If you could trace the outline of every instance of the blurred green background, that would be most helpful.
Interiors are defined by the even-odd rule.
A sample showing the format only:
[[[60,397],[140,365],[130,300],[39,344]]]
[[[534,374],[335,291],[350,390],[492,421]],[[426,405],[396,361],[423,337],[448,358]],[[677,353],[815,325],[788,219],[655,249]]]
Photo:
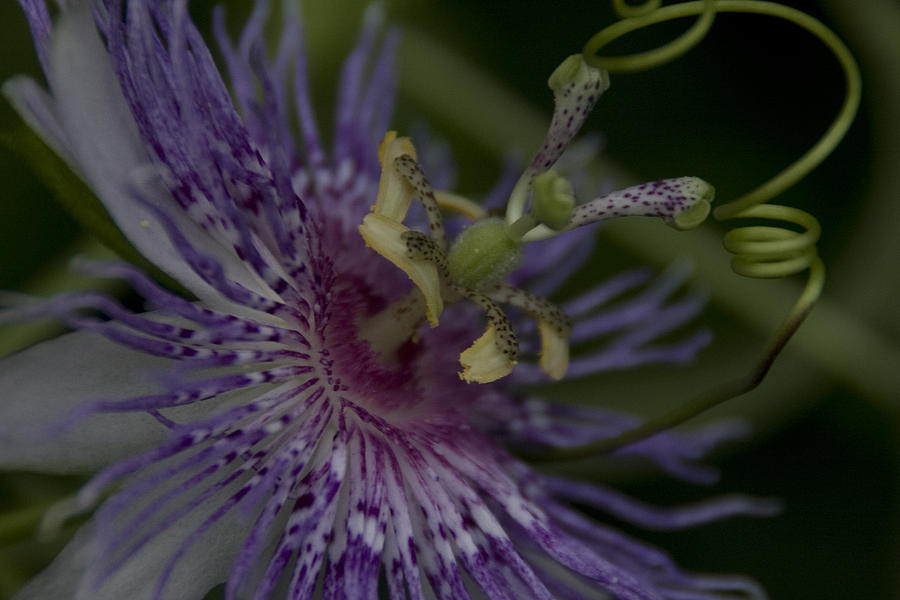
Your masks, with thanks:
[[[713,492],[740,491],[782,498],[787,506],[782,517],[766,520],[736,520],[679,533],[638,534],[669,550],[686,569],[746,573],[761,581],[773,598],[855,599],[900,597],[900,410],[900,300],[900,235],[900,8],[894,0],[784,2],[822,19],[847,42],[863,69],[864,97],[860,115],[844,143],[821,167],[775,202],[801,207],[820,218],[824,233],[819,248],[829,270],[826,298],[759,391],[721,407],[712,415],[739,414],[754,420],[756,436],[717,455],[724,478],[713,490],[672,483],[645,472],[610,473],[599,465],[576,465],[580,477],[614,478],[637,497],[665,505],[699,499]],[[603,133],[608,145],[599,164],[610,173],[628,172],[640,180],[696,173],[713,183],[724,202],[761,183],[803,153],[827,127],[841,103],[844,82],[833,58],[811,35],[768,17],[720,15],[707,39],[683,59],[648,73],[616,76],[584,129]],[[461,0],[451,3],[389,2],[391,20],[407,30],[399,61],[402,68],[397,126],[425,121],[452,145],[459,167],[459,191],[477,193],[490,187],[505,149],[534,150],[552,105],[545,78],[564,57],[577,51],[592,34],[615,19],[606,2],[489,2]],[[600,232],[600,253],[569,287],[571,292],[615,271],[652,260],[658,267],[682,254],[697,263],[697,284],[711,292],[711,307],[703,319],[716,331],[717,341],[687,368],[654,367],[559,384],[552,393],[565,401],[592,402],[653,414],[714,384],[746,371],[788,307],[797,286],[789,282],[745,282],[728,271],[728,255],[717,244],[725,227],[710,222],[699,232],[675,235],[652,224],[627,223]],[[4,188],[0,206],[0,288],[47,292],[62,285],[58,266],[85,237],[24,158],[7,147],[0,148],[0,174]],[[33,539],[33,519],[49,502],[77,488],[80,480],[14,472],[0,477],[0,597],[8,596],[56,553],[62,541],[40,542]],[[327,121],[339,64],[352,42],[362,3],[310,0],[304,3],[312,76],[322,123]],[[14,2],[1,3],[0,81],[16,73],[39,73],[26,25]],[[618,41],[610,51],[623,53],[653,47],[683,31],[690,21],[679,21]],[[9,133],[20,124],[8,104],[0,101],[0,132]],[[493,117],[479,128],[457,113],[471,108]],[[249,10],[250,2],[226,2],[233,25]],[[208,17],[213,1],[191,4],[199,23]]]

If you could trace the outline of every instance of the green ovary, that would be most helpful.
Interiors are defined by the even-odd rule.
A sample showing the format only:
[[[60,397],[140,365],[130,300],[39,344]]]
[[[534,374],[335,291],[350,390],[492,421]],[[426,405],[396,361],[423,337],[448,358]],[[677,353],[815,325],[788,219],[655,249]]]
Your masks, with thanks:
[[[448,267],[451,280],[461,286],[480,291],[500,282],[514,269],[519,265],[521,258],[521,244],[511,238],[508,232],[508,227],[502,219],[491,218],[478,221],[459,235],[448,256]]]

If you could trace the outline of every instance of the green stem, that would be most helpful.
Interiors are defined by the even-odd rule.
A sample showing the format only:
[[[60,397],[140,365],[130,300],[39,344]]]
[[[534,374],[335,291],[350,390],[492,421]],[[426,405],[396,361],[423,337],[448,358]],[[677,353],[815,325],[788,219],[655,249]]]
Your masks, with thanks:
[[[820,294],[824,280],[824,264],[817,258],[810,268],[810,276],[803,292],[790,313],[752,370],[747,374],[734,380],[718,385],[704,393],[651,420],[618,436],[579,446],[554,449],[545,449],[540,452],[527,455],[528,460],[542,462],[564,460],[582,459],[607,453],[673,428],[727,401],[756,389],[763,381],[782,350],[810,313]]]

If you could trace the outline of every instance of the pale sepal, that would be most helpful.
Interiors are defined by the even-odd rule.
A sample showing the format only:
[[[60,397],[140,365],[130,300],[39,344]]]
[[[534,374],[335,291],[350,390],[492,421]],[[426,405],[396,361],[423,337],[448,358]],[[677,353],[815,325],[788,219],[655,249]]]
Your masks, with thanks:
[[[215,586],[225,581],[231,571],[233,562],[256,516],[235,507],[215,521],[183,554],[177,555],[187,537],[193,532],[244,483],[240,480],[210,498],[171,527],[153,536],[148,543],[97,588],[90,584],[91,575],[104,564],[98,558],[99,540],[95,536],[98,526],[92,521],[82,528],[49,567],[35,577],[12,600],[153,600],[160,576],[174,558],[178,558],[159,600],[201,599]]]
[[[109,56],[97,32],[88,3],[79,3],[72,9],[63,11],[53,32],[48,76],[56,115],[69,144],[64,157],[70,157],[71,165],[97,195],[118,227],[141,254],[212,307],[235,311],[235,307],[198,276],[171,242],[158,217],[139,200],[161,208],[175,221],[181,231],[198,249],[221,263],[229,277],[260,293],[267,293],[232,251],[226,248],[189,219],[176,203],[156,171],[121,89]]]
[[[57,427],[80,407],[92,401],[121,399],[157,392],[163,389],[158,381],[175,362],[171,360],[155,357],[124,347],[93,332],[75,332],[44,342],[0,361],[0,467],[11,470],[23,470],[52,473],[85,473],[94,471],[113,462],[156,446],[169,435],[169,430],[156,419],[144,412],[136,413],[94,414],[78,420],[62,431]],[[187,421],[223,406],[222,398],[165,412],[167,417],[180,422]]]

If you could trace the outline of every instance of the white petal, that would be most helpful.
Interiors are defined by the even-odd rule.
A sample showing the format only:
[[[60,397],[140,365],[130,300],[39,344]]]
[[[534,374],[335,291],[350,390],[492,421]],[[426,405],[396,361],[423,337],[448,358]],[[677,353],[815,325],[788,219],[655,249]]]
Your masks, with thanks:
[[[78,421],[61,433],[48,434],[48,430],[63,420],[82,404],[97,400],[117,400],[166,391],[160,380],[176,362],[129,349],[93,332],[75,332],[47,341],[0,361],[0,468],[53,473],[92,472],[115,461],[157,446],[170,435],[169,429],[145,412],[124,412],[97,414]],[[223,394],[213,399],[163,410],[164,416],[178,423],[187,423],[250,401],[272,389],[277,384],[266,384]]]
[[[77,8],[63,12],[53,33],[49,62],[49,77],[59,121],[65,133],[74,167],[98,196],[120,229],[144,256],[213,307],[222,307],[225,299],[197,276],[170,242],[167,234],[154,215],[134,198],[128,186],[138,179],[146,200],[166,210],[186,237],[202,251],[215,257],[225,268],[227,274],[249,288],[264,293],[260,285],[234,253],[220,244],[189,219],[176,204],[158,176],[148,177],[151,162],[113,68],[111,60],[98,35],[88,3],[80,3]]]
[[[14,596],[12,600],[62,600],[71,598],[90,559],[87,547],[90,537],[87,527],[77,533],[73,539],[49,566],[34,578]]]
[[[12,600],[123,600],[151,600],[161,574],[179,550],[186,537],[198,527],[237,490],[240,484],[231,486],[205,503],[167,530],[156,536],[98,589],[91,589],[83,579],[94,560],[97,544],[92,538],[93,522],[85,526],[65,548],[49,567],[39,574],[15,596]],[[217,521],[179,558],[162,594],[162,600],[200,600],[216,585],[226,580],[235,557],[252,526],[256,514],[248,514],[236,506]],[[270,534],[280,533],[277,521]]]
[[[158,391],[160,386],[149,381],[148,375],[171,366],[172,361],[151,356],[125,348],[94,333],[77,332],[44,342],[0,362],[0,467],[45,472],[72,472],[89,471],[157,444],[166,436],[168,430],[154,418],[144,413],[125,413],[97,415],[80,422],[64,434],[48,436],[46,431],[85,401],[123,398]]]
[[[210,499],[167,530],[156,536],[97,590],[82,583],[76,600],[152,600],[159,578],[180,549],[186,538],[219,508],[242,486],[244,480],[239,478],[236,483]],[[161,600],[201,600],[212,587],[226,580],[232,568],[233,561],[252,528],[256,515],[244,512],[241,507],[234,507],[207,529],[178,559],[175,567],[165,585]],[[70,595],[64,598],[71,599],[73,595],[70,589]],[[273,527],[270,534],[278,530]]]
[[[69,164],[74,164],[68,149],[69,144],[67,136],[58,119],[54,100],[35,81],[28,77],[19,76],[6,81],[1,88],[3,93],[30,128],[34,130],[52,150]]]

